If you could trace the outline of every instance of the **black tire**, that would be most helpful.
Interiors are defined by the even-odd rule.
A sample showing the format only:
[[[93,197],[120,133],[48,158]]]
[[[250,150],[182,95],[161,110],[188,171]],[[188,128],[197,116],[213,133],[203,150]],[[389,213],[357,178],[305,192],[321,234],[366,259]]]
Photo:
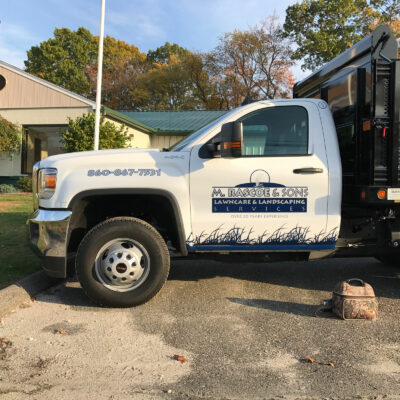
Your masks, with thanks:
[[[165,282],[169,274],[170,258],[167,246],[160,234],[150,225],[142,220],[130,217],[115,217],[107,220],[93,227],[84,237],[78,249],[76,259],[76,270],[78,279],[85,293],[95,302],[100,305],[110,307],[132,307],[145,303],[157,294]],[[143,255],[141,259],[145,258],[146,266],[142,268],[142,275],[128,287],[116,284],[109,276],[104,275],[105,265],[108,261],[108,254],[112,254],[108,248],[122,244],[125,248],[125,242],[129,242],[136,252]],[[114,272],[105,272],[107,274],[115,274],[115,268],[125,269],[122,273],[126,273],[126,267],[114,266],[117,261],[109,260],[115,262],[112,266]],[[140,282],[139,287],[132,286]],[[105,246],[104,254],[100,253]],[[137,270],[136,263],[132,263]],[[126,251],[132,250],[128,247]]]
[[[389,256],[380,256],[376,257],[378,260],[387,266],[394,268],[400,268],[400,257],[395,255],[391,255]]]

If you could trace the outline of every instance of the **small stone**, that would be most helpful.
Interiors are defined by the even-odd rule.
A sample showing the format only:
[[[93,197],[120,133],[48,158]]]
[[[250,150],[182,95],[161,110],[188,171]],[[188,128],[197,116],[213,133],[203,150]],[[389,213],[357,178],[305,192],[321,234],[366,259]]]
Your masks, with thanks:
[[[31,337],[27,339],[30,341],[32,341],[35,340]]]
[[[168,389],[167,393],[170,394],[172,393],[172,390],[170,389]]]

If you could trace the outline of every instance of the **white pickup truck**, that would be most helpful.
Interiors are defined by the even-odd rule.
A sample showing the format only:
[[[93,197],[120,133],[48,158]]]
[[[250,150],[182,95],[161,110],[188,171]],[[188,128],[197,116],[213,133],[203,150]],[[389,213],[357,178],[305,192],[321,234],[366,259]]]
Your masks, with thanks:
[[[36,163],[33,171],[35,211],[27,222],[31,245],[44,257],[44,270],[52,276],[66,277],[68,273],[68,259],[75,260],[77,276],[83,288],[90,298],[101,305],[127,307],[145,303],[158,292],[168,277],[170,256],[216,258],[233,261],[250,260],[317,259],[335,254],[341,221],[342,170],[336,132],[331,113],[325,100],[293,99],[257,102],[237,108],[193,134],[168,151],[128,149],[84,152],[53,156]]]

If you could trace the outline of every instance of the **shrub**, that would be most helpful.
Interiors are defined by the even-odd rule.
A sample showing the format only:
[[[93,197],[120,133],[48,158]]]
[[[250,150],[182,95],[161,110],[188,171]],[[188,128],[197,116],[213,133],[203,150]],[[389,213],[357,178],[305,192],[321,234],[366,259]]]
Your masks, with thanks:
[[[19,190],[23,192],[32,192],[32,178],[28,176],[23,176],[19,178],[16,185]]]
[[[62,133],[62,137],[64,148],[67,152],[72,152],[93,150],[94,146],[94,139],[95,117],[94,113],[88,113],[73,120],[69,119],[68,127],[66,131]],[[125,148],[129,139],[127,136],[127,129],[124,125],[118,127],[109,121],[105,121],[103,115],[100,120],[99,149],[112,149]]]
[[[17,190],[13,185],[9,184],[0,184],[0,193],[16,193],[17,191]]]
[[[10,156],[14,153],[18,152],[20,150],[21,138],[21,132],[19,127],[8,121],[0,116],[0,152],[7,152]]]

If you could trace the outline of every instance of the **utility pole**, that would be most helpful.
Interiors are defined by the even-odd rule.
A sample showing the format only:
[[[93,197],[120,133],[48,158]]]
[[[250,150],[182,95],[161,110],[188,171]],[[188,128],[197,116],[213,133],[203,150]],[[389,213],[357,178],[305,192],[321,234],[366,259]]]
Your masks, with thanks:
[[[102,73],[103,59],[103,50],[104,28],[105,4],[105,0],[101,0],[101,6],[100,29],[99,41],[98,58],[97,85],[96,96],[95,126],[94,139],[94,149],[96,152],[99,148],[99,136],[100,120],[101,98]]]

